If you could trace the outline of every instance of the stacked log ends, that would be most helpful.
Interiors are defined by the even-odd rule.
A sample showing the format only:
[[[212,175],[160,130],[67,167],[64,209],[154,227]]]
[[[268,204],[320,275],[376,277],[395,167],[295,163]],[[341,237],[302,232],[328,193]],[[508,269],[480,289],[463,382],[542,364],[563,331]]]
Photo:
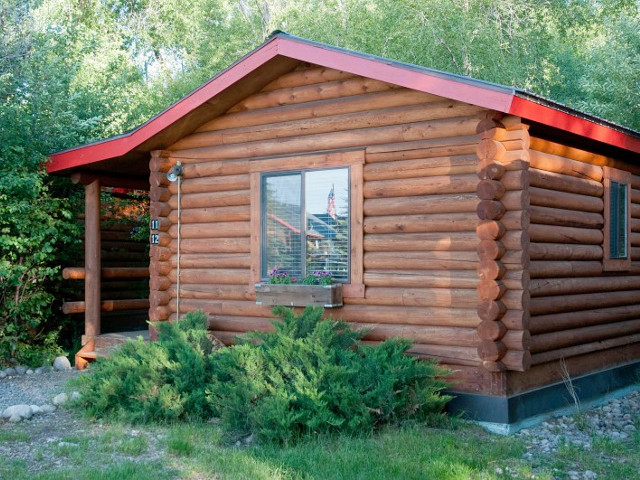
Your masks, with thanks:
[[[476,171],[480,181],[477,188],[477,195],[480,200],[477,209],[478,223],[476,233],[480,240],[477,249],[479,260],[477,271],[480,281],[477,287],[478,304],[477,313],[481,321],[477,328],[477,333],[480,340],[478,354],[483,363],[483,367],[492,372],[501,372],[507,370],[524,371],[530,362],[523,353],[512,348],[528,346],[523,344],[511,345],[508,328],[502,320],[507,312],[507,307],[503,301],[507,289],[502,280],[508,271],[502,260],[506,250],[503,240],[510,224],[503,219],[508,210],[502,200],[508,190],[514,189],[502,182],[507,170],[522,169],[523,162],[517,163],[518,167],[509,164],[511,158],[529,158],[525,155],[507,155],[507,152],[520,148],[525,152],[529,143],[528,132],[516,117],[493,118],[487,115],[478,122],[477,133],[480,139],[477,149],[478,163]]]
[[[166,306],[171,298],[166,291],[170,287],[171,283],[167,277],[157,273],[170,268],[170,249],[166,246],[171,240],[167,232],[170,222],[163,215],[161,202],[166,202],[169,195],[165,173],[171,168],[170,161],[162,151],[151,151],[150,168],[150,211],[152,219],[158,218],[161,222],[159,231],[150,233],[157,233],[160,237],[160,245],[151,245],[150,252],[149,269],[151,273],[149,300],[149,321],[156,322],[168,320],[169,312]]]

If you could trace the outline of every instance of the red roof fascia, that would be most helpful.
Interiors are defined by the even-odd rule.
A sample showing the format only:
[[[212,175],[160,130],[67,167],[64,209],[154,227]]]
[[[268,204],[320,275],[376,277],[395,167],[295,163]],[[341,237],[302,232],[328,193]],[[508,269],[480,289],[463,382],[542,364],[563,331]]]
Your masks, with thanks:
[[[52,155],[47,169],[50,173],[124,155],[143,143],[273,58],[279,55],[391,83],[400,86],[480,106],[489,109],[518,116],[628,150],[640,153],[640,139],[606,126],[515,95],[515,91],[508,89],[492,88],[409,68],[400,64],[353,54],[335,49],[282,36],[276,36],[204,85],[134,131],[112,139]]]
[[[507,112],[511,114],[581,136],[640,154],[640,139],[615,129],[568,113],[533,101],[525,98],[515,96],[510,107]]]
[[[327,67],[348,72],[412,89],[480,106],[486,108],[507,113],[513,94],[446,78],[398,65],[374,58],[368,58],[330,49],[319,45],[311,44],[289,39],[283,39],[279,45],[279,54],[302,61],[306,61]]]
[[[124,155],[143,143],[198,107],[277,55],[277,38],[274,38],[231,67],[220,74],[146,123],[131,132],[115,138],[51,155],[51,160],[46,167],[48,172],[55,172]]]

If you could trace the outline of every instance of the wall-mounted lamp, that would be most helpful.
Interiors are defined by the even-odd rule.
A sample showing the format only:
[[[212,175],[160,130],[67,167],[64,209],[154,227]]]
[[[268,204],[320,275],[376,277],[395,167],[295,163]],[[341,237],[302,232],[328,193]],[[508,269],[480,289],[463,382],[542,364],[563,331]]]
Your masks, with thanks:
[[[167,179],[171,182],[175,182],[177,179],[183,175],[183,168],[181,164],[182,163],[178,161],[167,173],[166,175]]]

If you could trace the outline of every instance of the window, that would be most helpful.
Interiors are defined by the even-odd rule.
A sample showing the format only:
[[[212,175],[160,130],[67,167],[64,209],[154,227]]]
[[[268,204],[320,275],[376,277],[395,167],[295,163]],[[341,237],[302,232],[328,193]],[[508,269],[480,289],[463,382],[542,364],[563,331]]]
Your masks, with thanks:
[[[605,218],[603,254],[603,269],[610,271],[628,270],[631,266],[629,235],[630,198],[629,193],[631,173],[608,167],[604,167],[604,200]]]
[[[261,265],[260,276],[262,280],[267,278],[269,272],[276,268],[287,272],[290,276],[300,278],[314,271],[329,271],[336,281],[348,283],[350,278],[350,221],[349,168],[331,168],[327,169],[306,170],[265,173],[261,174]]]

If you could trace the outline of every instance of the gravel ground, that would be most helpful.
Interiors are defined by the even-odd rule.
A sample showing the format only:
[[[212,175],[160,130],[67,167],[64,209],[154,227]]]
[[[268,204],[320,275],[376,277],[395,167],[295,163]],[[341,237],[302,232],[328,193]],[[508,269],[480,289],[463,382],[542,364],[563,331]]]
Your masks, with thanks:
[[[65,386],[67,381],[83,373],[76,370],[69,370],[67,371],[54,371],[42,373],[37,373],[12,376],[0,379],[0,412],[12,405],[21,404],[25,404],[29,405],[33,404],[40,405],[52,402],[52,398],[59,393],[68,391]]]

